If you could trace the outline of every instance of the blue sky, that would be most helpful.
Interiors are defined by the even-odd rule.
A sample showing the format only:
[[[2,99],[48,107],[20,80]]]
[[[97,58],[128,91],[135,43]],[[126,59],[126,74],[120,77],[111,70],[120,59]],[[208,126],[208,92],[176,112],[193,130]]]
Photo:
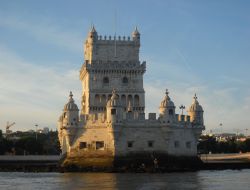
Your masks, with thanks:
[[[234,132],[238,129],[243,132],[249,127],[250,119],[248,115],[250,111],[250,62],[250,13],[250,1],[212,0],[208,1],[164,0],[143,0],[120,1],[116,0],[64,1],[0,0],[0,7],[0,129],[3,129],[7,121],[13,121],[17,123],[12,130],[19,130],[34,129],[36,123],[41,127],[49,127],[54,129],[63,106],[67,102],[69,90],[73,91],[77,102],[80,107],[81,88],[78,73],[83,61],[83,42],[92,23],[94,24],[99,34],[104,35],[130,35],[137,24],[141,34],[141,42],[140,61],[147,61],[147,71],[144,78],[144,84],[146,92],[146,112],[158,112],[158,107],[164,95],[165,88],[169,89],[171,98],[175,103],[179,113],[179,105],[184,104],[187,108],[191,104],[194,93],[198,94],[198,99],[205,111],[205,123],[208,130]],[[222,129],[218,127],[219,123],[223,123]]]

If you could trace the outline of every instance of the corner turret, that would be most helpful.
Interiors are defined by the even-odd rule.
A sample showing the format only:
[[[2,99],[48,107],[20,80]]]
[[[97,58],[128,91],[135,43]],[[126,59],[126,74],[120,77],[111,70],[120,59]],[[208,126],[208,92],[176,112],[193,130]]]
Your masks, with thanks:
[[[195,96],[193,98],[193,102],[188,111],[188,112],[190,116],[190,121],[195,125],[202,125],[204,124],[203,117],[203,112],[204,112],[202,107],[199,103],[197,99],[196,93]]]
[[[98,34],[93,24],[88,34],[88,40],[91,42],[95,42],[98,38]]]
[[[170,99],[168,90],[166,88],[166,94],[163,100],[160,105],[159,110],[159,117],[163,122],[167,122],[168,123],[173,122],[175,119],[175,106],[173,102],[174,101],[170,101],[172,100]]]
[[[139,46],[140,42],[140,34],[137,27],[135,27],[135,29],[132,33],[132,37],[133,41],[135,41]]]
[[[75,127],[78,126],[79,118],[79,111],[78,107],[74,102],[73,95],[71,91],[70,90],[69,100],[67,104],[65,104],[63,112],[63,127],[67,128],[71,127]]]
[[[58,135],[62,151],[62,155],[63,154],[70,150],[70,148],[74,134],[73,134],[75,129],[78,127],[79,123],[79,111],[78,107],[74,102],[73,95],[71,91],[70,91],[68,104],[66,103],[63,110],[63,114],[60,117],[58,123]]]

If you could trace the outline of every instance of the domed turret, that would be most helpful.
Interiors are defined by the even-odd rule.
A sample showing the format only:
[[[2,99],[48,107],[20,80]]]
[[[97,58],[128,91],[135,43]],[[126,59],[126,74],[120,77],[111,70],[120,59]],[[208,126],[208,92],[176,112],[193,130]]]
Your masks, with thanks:
[[[168,90],[166,88],[166,94],[163,100],[160,105],[159,111],[160,113],[160,118],[164,120],[165,121],[169,122],[174,121],[175,115],[175,107],[174,102],[170,99]]]
[[[75,103],[74,101],[72,92],[70,92],[69,99],[68,103],[66,104],[65,104],[62,117],[63,117],[63,127],[68,127],[77,126],[79,121],[79,111],[78,107]]]
[[[204,112],[202,107],[199,103],[197,99],[196,93],[193,99],[193,102],[188,111],[188,114],[189,112],[191,122],[195,123],[193,124],[198,124],[203,125],[203,112]]]
[[[79,111],[78,107],[74,102],[73,95],[71,91],[70,90],[69,100],[67,104],[65,104],[64,109],[64,111]]]
[[[122,120],[123,112],[123,108],[115,89],[113,89],[111,98],[110,99],[107,103],[106,109],[107,111],[107,121],[110,122],[115,122],[119,121],[118,122]]]

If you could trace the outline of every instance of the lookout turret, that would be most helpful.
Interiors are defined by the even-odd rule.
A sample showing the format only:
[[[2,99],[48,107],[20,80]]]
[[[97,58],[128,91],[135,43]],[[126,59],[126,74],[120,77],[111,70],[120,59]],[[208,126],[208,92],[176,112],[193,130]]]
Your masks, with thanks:
[[[139,46],[140,44],[140,34],[137,27],[134,28],[136,29],[132,32],[132,37],[134,42],[135,41]]]
[[[191,122],[192,122],[197,125],[197,124],[199,125],[203,125],[204,121],[203,120],[203,112],[204,112],[202,107],[199,103],[197,99],[198,99],[195,93],[195,96],[193,98],[193,102],[188,111],[188,114],[189,112]]]
[[[168,123],[171,122],[173,122],[175,118],[175,107],[174,102],[170,99],[168,89],[167,88],[165,94],[166,94],[162,102],[161,102],[159,110],[160,118],[164,121]]]

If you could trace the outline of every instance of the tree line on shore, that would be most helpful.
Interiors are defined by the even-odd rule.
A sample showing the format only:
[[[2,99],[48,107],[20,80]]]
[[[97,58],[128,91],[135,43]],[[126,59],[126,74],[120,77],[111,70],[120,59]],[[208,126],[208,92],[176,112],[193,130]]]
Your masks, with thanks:
[[[50,131],[46,134],[41,133],[21,132],[16,132],[6,137],[4,137],[1,130],[0,131],[0,155],[31,155],[56,155],[60,154],[60,147],[57,134],[57,131]]]
[[[217,141],[215,136],[204,135],[203,137],[202,135],[198,144],[198,152],[207,154],[208,153],[240,153],[250,152],[250,138],[246,139],[245,141],[241,141],[237,140],[237,137],[228,138],[226,141]]]
[[[57,131],[50,131],[46,134],[42,133],[20,132],[16,132],[10,135],[11,136],[4,137],[0,129],[0,155],[8,154],[19,155],[59,155],[61,151],[60,150],[60,146],[58,138],[58,134]],[[238,141],[236,137],[229,138],[225,141],[217,141],[215,136],[203,135],[200,139],[198,146],[198,153],[229,153],[250,152],[250,139],[246,139],[245,141]]]

